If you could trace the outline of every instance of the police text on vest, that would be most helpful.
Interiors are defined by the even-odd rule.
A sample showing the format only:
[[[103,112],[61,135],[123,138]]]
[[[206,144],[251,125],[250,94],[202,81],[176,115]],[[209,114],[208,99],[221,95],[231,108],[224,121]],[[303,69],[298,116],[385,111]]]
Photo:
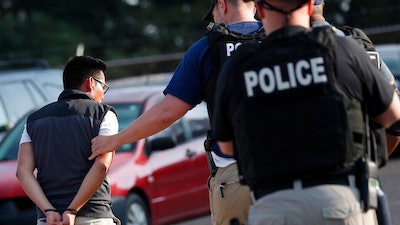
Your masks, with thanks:
[[[226,53],[227,57],[230,57],[233,52],[236,51],[239,46],[243,44],[240,42],[236,42],[238,43],[226,43]]]
[[[286,64],[286,67],[281,65],[276,65],[261,68],[258,72],[254,70],[244,72],[244,78],[248,98],[254,96],[254,92],[255,88],[259,88],[263,93],[271,93],[277,91],[282,91],[288,89],[295,88],[299,86],[308,86],[312,84],[325,83],[328,81],[325,71],[324,60],[322,57],[316,57],[305,60],[301,60],[294,62],[290,62]],[[287,77],[285,81],[281,72],[287,73]]]

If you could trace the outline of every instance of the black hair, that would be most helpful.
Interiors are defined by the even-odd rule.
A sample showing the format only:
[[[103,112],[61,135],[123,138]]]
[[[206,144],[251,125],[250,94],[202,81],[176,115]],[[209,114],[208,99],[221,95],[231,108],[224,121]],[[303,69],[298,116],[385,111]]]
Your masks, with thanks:
[[[100,59],[94,58],[90,56],[74,56],[68,60],[63,72],[63,79],[64,89],[78,89],[82,84],[88,77],[95,76],[101,71],[105,71],[107,67],[105,63]]]

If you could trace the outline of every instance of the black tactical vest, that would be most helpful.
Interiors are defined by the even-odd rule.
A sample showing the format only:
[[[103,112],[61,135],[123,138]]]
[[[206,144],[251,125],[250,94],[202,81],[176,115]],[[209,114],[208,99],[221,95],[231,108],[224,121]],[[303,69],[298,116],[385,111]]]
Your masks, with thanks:
[[[371,158],[381,167],[385,166],[388,160],[388,156],[385,129],[372,123],[371,124]],[[378,69],[381,69],[381,64],[380,57],[373,43],[370,39],[361,29],[354,27],[343,25],[338,27],[337,28],[344,32],[346,36],[353,39],[362,47],[366,50],[369,55],[371,60]]]
[[[365,141],[365,125],[362,106],[360,102],[350,97],[344,90],[337,81],[335,58],[335,36],[331,29],[321,27],[309,31],[305,30],[295,35],[287,35],[284,27],[277,37],[266,38],[261,45],[240,52],[242,61],[235,63],[235,74],[239,73],[243,78],[240,89],[243,93],[237,108],[232,117],[235,122],[235,153],[246,181],[253,188],[271,187],[278,182],[289,182],[295,179],[310,179],[333,174],[351,167],[358,158],[363,154]]]
[[[212,72],[209,78],[205,82],[203,92],[203,96],[205,96],[205,99],[211,124],[213,119],[212,115],[214,102],[214,95],[216,87],[216,83],[218,79],[218,76],[223,64],[234,52],[241,45],[247,43],[256,43],[265,37],[264,29],[260,28],[257,32],[250,34],[243,34],[229,30],[224,24],[220,24],[210,23],[207,27],[207,36],[208,36],[211,55],[212,64]]]

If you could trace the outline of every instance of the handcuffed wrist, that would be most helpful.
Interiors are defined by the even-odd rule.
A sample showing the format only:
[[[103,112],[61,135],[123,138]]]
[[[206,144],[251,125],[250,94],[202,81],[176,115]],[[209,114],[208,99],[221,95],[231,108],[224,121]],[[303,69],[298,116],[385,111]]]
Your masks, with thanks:
[[[64,210],[64,212],[68,212],[68,213],[76,215],[78,211],[76,209],[68,208]]]
[[[56,209],[46,209],[42,212],[45,214],[48,212],[58,212],[58,210]]]

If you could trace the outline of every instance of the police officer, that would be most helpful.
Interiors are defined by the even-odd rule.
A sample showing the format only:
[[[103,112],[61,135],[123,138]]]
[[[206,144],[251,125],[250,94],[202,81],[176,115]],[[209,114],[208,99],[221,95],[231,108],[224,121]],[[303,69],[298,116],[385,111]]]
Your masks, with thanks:
[[[214,132],[223,153],[235,155],[244,177],[244,181],[250,186],[254,201],[249,214],[249,224],[275,225],[300,224],[309,225],[332,224],[346,224],[377,225],[376,216],[372,208],[374,204],[366,204],[370,198],[364,198],[367,192],[361,174],[365,172],[364,156],[368,146],[367,123],[369,117],[385,128],[400,119],[400,102],[387,81],[379,75],[379,71],[371,62],[365,50],[347,38],[338,36],[328,27],[310,29],[310,18],[314,0],[259,0],[257,4],[258,14],[262,21],[267,37],[260,45],[249,45],[241,48],[227,61],[222,70],[217,84],[219,88],[216,93],[214,116]]]
[[[325,4],[324,0],[315,0],[313,10],[311,17],[311,27],[331,26],[334,30],[337,35],[342,36],[347,36],[350,38],[354,38],[370,55],[371,60],[375,62],[373,63],[381,70],[382,74],[388,82],[392,85],[396,92],[398,92],[395,82],[395,78],[394,76],[385,63],[376,51],[373,43],[367,35],[360,29],[354,27],[346,26],[342,26],[338,28],[334,27],[325,19],[324,14],[324,10]],[[379,161],[380,166],[384,166],[386,164],[388,157],[395,149],[399,143],[400,139],[399,124],[393,124],[395,125],[389,128],[384,133],[383,129],[377,129],[374,131],[377,138],[377,143],[380,147],[385,148],[383,153],[382,150],[379,155]],[[345,29],[346,33],[345,33],[340,29]]]
[[[330,26],[335,31],[336,35],[342,36],[346,36],[350,38],[354,38],[369,54],[371,59],[377,67],[382,72],[382,76],[394,87],[394,91],[398,92],[395,83],[395,78],[389,69],[376,51],[373,43],[365,33],[360,29],[348,26],[341,26],[337,28],[333,26],[328,22],[326,20],[323,13],[325,4],[324,0],[315,0],[313,10],[311,17],[311,26],[313,27]],[[393,152],[399,143],[400,139],[398,128],[398,123],[385,130],[380,127],[371,129],[371,135],[374,139],[373,152],[377,154],[372,157],[377,163],[379,167],[385,166],[388,160],[388,156]],[[385,193],[380,190],[379,201],[378,199],[377,217],[380,225],[391,225],[391,218]]]
[[[204,100],[208,103],[208,108],[212,104],[216,81],[215,77],[218,73],[223,60],[215,57],[213,49],[221,48],[225,58],[230,57],[240,44],[236,42],[223,43],[224,39],[214,38],[215,30],[220,30],[229,36],[233,34],[239,36],[256,33],[262,28],[261,22],[255,19],[256,8],[253,0],[211,0],[210,8],[206,15],[205,20],[218,23],[215,28],[211,25],[209,34],[193,44],[187,51],[178,66],[170,82],[164,92],[166,96],[162,101],[137,119],[125,129],[116,135],[104,136],[93,139],[92,144],[93,158],[101,153],[115,150],[123,144],[130,143],[158,132],[167,127],[180,118],[189,110]],[[212,223],[216,225],[226,225],[232,223],[246,224],[250,201],[249,187],[239,183],[237,167],[235,159],[220,152],[217,145],[212,145],[211,159],[218,169],[214,170],[209,180],[209,195]],[[212,41],[209,35],[213,36]]]

